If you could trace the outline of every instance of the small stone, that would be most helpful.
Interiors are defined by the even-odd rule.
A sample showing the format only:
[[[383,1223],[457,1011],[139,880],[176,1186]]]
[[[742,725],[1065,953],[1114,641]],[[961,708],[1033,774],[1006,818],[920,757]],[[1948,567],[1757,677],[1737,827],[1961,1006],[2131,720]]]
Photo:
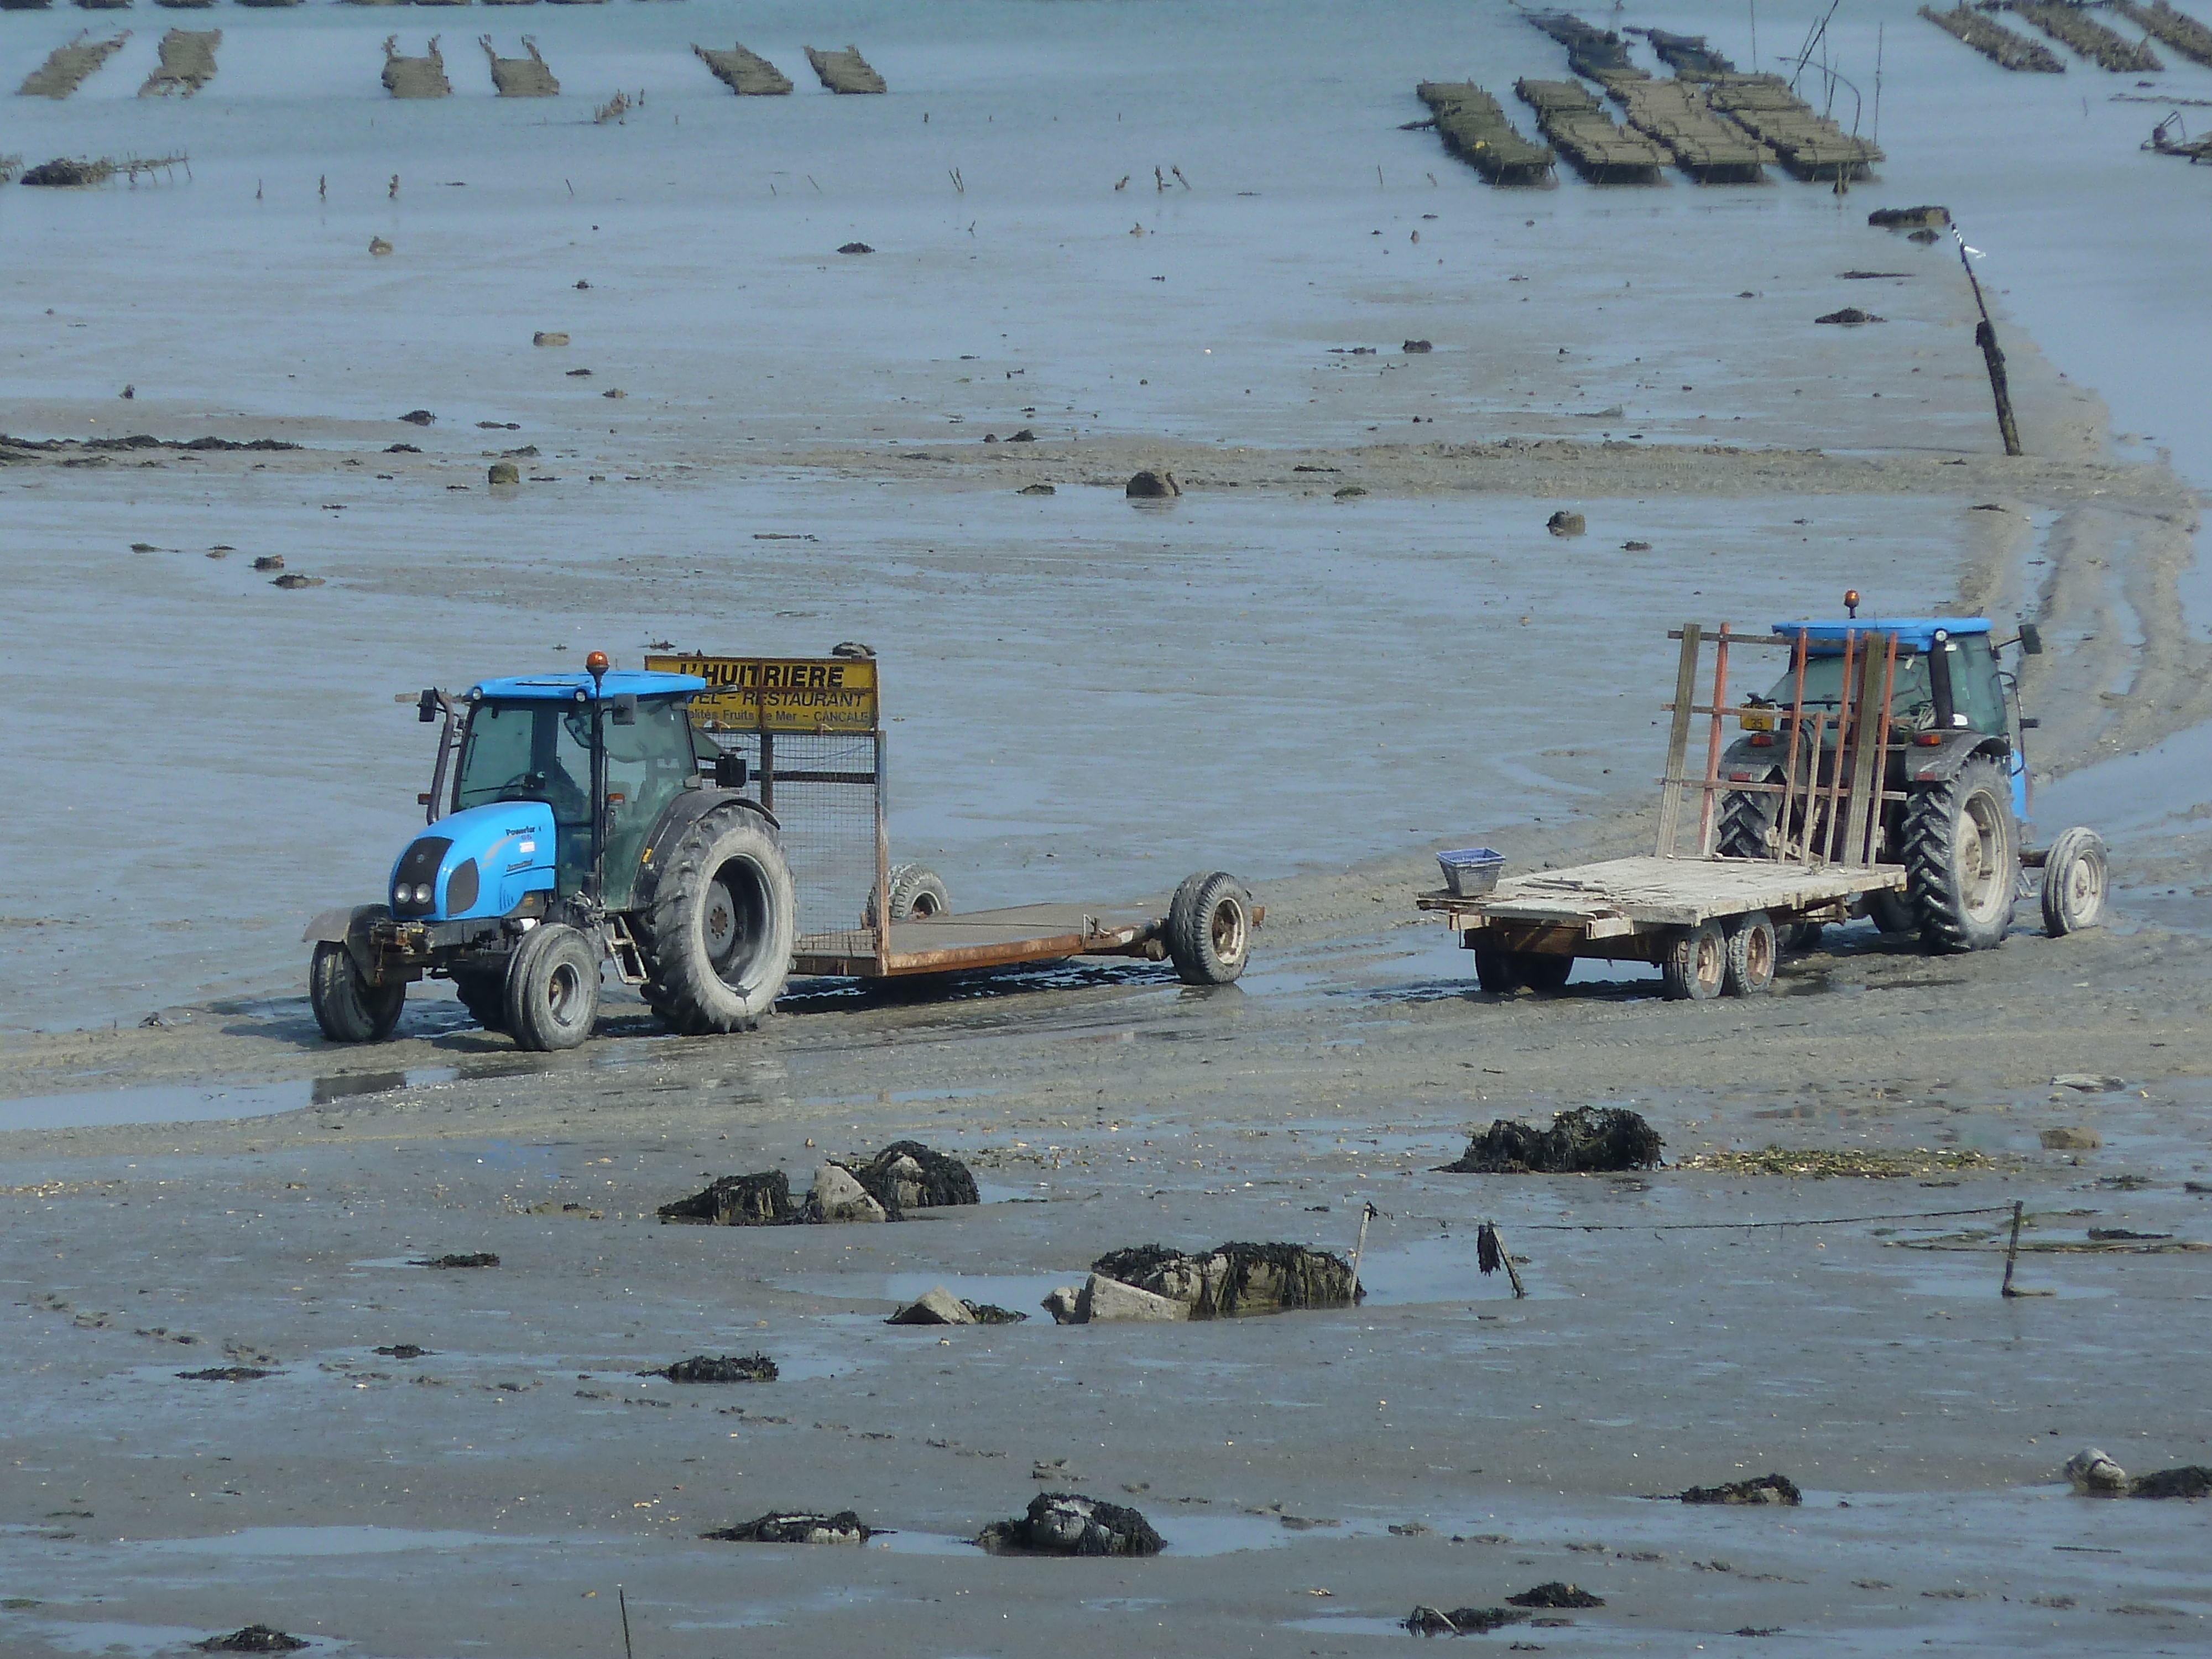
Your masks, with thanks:
[[[2060,1074],[2052,1079],[2052,1086],[2087,1093],[2105,1093],[2122,1091],[2126,1086],[2125,1079],[2091,1074]]]
[[[191,1644],[204,1653],[262,1654],[294,1652],[309,1646],[307,1641],[261,1624],[249,1626],[228,1635],[209,1638]]]
[[[1052,1316],[1056,1324],[1065,1325],[1083,1322],[1079,1314],[1081,1288],[1074,1285],[1055,1287],[1042,1301],[1041,1306]]]
[[[1407,339],[1403,343],[1402,349],[1405,353],[1413,355],[1428,354],[1433,350],[1432,343],[1426,339]]]
[[[1623,544],[1623,550],[1634,552],[1651,551],[1651,544],[1640,540],[1630,540]]]
[[[2082,1127],[2059,1127],[2042,1130],[2039,1138],[2041,1146],[2045,1150],[2064,1151],[2094,1151],[2101,1148],[2101,1137],[2096,1130]]]
[[[298,590],[314,585],[309,577],[295,573],[287,573],[275,578],[272,585],[284,590]]]
[[[1191,1310],[1188,1304],[1095,1273],[1090,1274],[1075,1305],[1073,1323],[1124,1322],[1170,1322],[1188,1320]]]
[[[2076,1492],[2087,1495],[2119,1496],[2128,1489],[2129,1480],[2124,1470],[2099,1448],[2085,1448],[2067,1461],[2062,1470]]]
[[[398,417],[401,421],[425,427],[434,422],[435,416],[426,409],[418,409],[406,412]]]
[[[941,1285],[932,1288],[912,1304],[891,1315],[885,1322],[894,1325],[922,1325],[961,1326],[976,1323],[966,1305]]]
[[[1819,324],[1853,326],[1887,321],[1884,318],[1866,312],[1857,307],[1847,307],[1814,319]]]
[[[1022,488],[1018,493],[1028,496],[1052,496],[1056,495],[1056,487],[1048,483],[1034,483]]]
[[[252,569],[261,572],[282,571],[285,567],[285,560],[282,555],[258,556],[252,561]]]
[[[856,240],[841,246],[837,251],[840,254],[851,255],[861,255],[871,254],[875,251],[870,245]]]
[[[567,332],[554,331],[540,331],[532,334],[532,345],[538,347],[567,347],[570,343],[570,337]]]
[[[1369,493],[1364,487],[1355,484],[1346,484],[1334,491],[1334,498],[1339,500],[1350,500],[1364,496]]]
[[[850,1171],[836,1164],[825,1163],[817,1169],[811,1192],[823,1222],[883,1222],[888,1218],[884,1206],[872,1197]]]
[[[392,244],[380,236],[373,236],[368,245],[368,251],[372,256],[381,257],[390,255],[393,251]]]
[[[616,400],[626,399],[628,393],[620,388],[611,388],[600,394],[605,398]]]
[[[1009,436],[1006,441],[1010,443],[1032,443],[1036,441],[1036,435],[1031,428],[1023,428]]]
[[[519,469],[514,462],[502,460],[494,462],[488,470],[488,482],[494,485],[514,485],[521,482]]]
[[[1126,496],[1134,499],[1156,499],[1179,496],[1183,491],[1171,471],[1146,469],[1133,472],[1124,489]]]
[[[1564,538],[1583,535],[1586,530],[1586,522],[1583,514],[1562,509],[1554,512],[1547,521],[1547,528],[1553,536]]]

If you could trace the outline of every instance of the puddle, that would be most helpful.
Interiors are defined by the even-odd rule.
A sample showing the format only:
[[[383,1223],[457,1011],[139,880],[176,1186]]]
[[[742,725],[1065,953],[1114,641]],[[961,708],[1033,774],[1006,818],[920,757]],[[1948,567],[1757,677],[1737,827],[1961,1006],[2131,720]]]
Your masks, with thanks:
[[[455,1068],[443,1068],[288,1081],[271,1085],[226,1088],[161,1085],[113,1091],[93,1091],[21,1097],[0,1103],[0,1132],[228,1121],[267,1116],[321,1105],[454,1081],[461,1075]]]
[[[24,1619],[11,1626],[33,1637],[46,1648],[60,1653],[96,1655],[110,1659],[118,1655],[149,1656],[175,1651],[210,1636],[228,1633],[196,1627],[136,1625],[113,1621],[75,1622],[54,1620]],[[311,1649],[325,1649],[336,1645],[324,1638],[307,1638]]]
[[[264,1527],[205,1537],[135,1540],[129,1547],[185,1555],[264,1559],[295,1559],[369,1555],[430,1550],[443,1552],[478,1547],[538,1547],[561,1543],[562,1540],[540,1535],[498,1535],[465,1531],[392,1528],[370,1526],[341,1525],[314,1527]]]

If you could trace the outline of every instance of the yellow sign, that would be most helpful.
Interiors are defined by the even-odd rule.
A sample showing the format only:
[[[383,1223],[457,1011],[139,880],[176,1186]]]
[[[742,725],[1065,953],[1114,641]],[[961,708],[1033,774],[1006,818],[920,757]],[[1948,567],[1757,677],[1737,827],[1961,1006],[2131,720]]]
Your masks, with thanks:
[[[763,659],[686,654],[648,654],[644,665],[647,671],[696,676],[707,680],[708,690],[693,699],[690,708],[694,723],[703,727],[736,732],[830,732],[865,733],[878,730],[877,664],[867,659]]]

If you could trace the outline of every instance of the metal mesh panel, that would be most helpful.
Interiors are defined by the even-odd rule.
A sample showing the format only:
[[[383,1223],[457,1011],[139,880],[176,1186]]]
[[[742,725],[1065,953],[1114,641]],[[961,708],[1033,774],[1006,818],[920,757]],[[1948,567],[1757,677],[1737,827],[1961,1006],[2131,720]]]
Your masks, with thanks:
[[[795,881],[800,951],[868,956],[875,951],[875,933],[864,921],[878,874],[878,738],[872,734],[756,733],[715,730],[710,734],[723,750],[745,757],[753,779],[746,789],[775,814],[782,828],[782,849]]]

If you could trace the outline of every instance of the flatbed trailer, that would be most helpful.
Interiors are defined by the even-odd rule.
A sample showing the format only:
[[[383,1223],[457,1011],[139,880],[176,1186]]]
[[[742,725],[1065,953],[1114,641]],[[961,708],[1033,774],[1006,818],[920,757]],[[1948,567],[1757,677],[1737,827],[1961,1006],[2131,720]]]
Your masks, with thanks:
[[[941,913],[920,921],[893,921],[887,926],[880,951],[846,933],[805,936],[799,939],[792,971],[799,975],[884,978],[961,973],[1091,957],[1133,957],[1154,962],[1170,960],[1172,910],[1151,908],[1091,908],[1066,903],[1040,903],[962,914]],[[1255,927],[1264,919],[1265,906],[1249,906],[1249,924]]]

